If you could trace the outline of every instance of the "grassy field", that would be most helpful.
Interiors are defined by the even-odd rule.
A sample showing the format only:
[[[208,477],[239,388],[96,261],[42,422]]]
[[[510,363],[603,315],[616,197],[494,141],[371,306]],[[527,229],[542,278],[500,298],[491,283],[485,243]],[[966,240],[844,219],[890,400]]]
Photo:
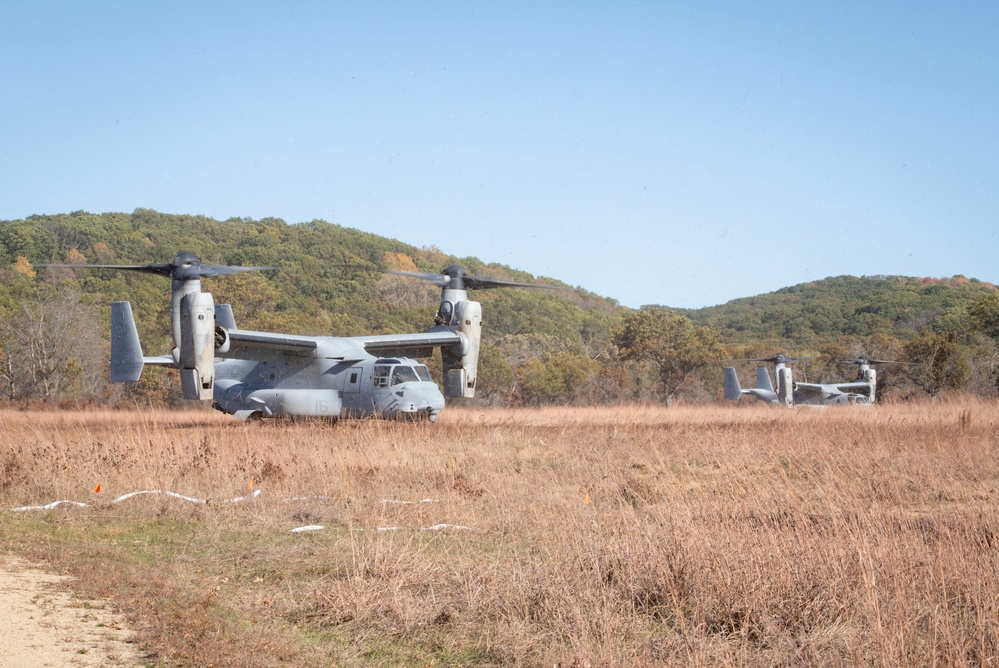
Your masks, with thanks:
[[[311,423],[245,423],[212,412],[0,412],[0,509],[75,500],[89,505],[0,512],[0,548],[78,576],[81,594],[111,599],[132,621],[150,666],[368,666],[995,665],[999,658],[999,405],[970,401],[821,410],[774,410],[755,405],[732,407],[446,411],[436,425],[353,421],[333,428]],[[135,491],[171,491],[190,499],[155,493],[118,498]],[[291,533],[308,524],[325,529]]]

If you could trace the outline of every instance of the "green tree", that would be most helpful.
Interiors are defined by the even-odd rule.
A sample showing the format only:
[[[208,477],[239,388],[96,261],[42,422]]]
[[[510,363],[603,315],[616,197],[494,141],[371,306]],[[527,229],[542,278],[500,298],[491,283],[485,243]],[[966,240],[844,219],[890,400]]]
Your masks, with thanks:
[[[946,389],[960,389],[966,384],[971,374],[971,366],[964,350],[953,333],[939,334],[927,329],[922,332],[914,339],[903,346],[902,353],[903,360],[910,363],[908,377],[914,384],[933,396]]]
[[[504,403],[515,388],[517,379],[514,373],[498,348],[483,341],[481,345],[478,361],[478,370],[476,382],[476,399],[488,403]]]
[[[968,312],[971,318],[971,324],[981,331],[999,342],[999,292],[994,292],[985,296],[968,306]]]
[[[727,356],[717,331],[707,327],[695,327],[690,318],[662,308],[645,308],[628,314],[614,338],[622,359],[626,360],[650,362],[657,370],[665,401],[670,404],[675,393],[692,373],[709,365],[720,363]]]
[[[521,400],[528,405],[562,404],[582,402],[586,403],[591,378],[597,365],[584,354],[567,350],[555,354],[544,360],[534,359],[528,361],[516,369],[517,387]]]

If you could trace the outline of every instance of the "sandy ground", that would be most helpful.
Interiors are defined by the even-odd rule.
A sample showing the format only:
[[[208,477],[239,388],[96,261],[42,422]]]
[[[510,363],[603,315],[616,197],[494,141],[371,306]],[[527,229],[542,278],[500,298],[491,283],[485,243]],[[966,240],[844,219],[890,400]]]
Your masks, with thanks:
[[[84,601],[72,595],[67,585],[68,577],[49,574],[22,559],[0,556],[0,668],[22,668],[100,666],[141,666],[137,648],[128,642],[132,634],[124,626],[123,620],[112,613],[107,605],[100,601]]]

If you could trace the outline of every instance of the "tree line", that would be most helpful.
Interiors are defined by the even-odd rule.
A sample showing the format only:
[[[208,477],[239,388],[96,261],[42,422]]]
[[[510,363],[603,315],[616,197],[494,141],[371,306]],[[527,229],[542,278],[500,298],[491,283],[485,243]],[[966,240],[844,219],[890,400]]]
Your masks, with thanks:
[[[180,249],[195,252],[207,263],[276,266],[279,272],[237,274],[204,281],[218,303],[232,303],[239,327],[311,335],[349,335],[419,331],[430,328],[440,294],[434,286],[375,269],[434,272],[457,261],[471,273],[504,280],[551,283],[562,290],[477,292],[486,314],[476,401],[502,405],[587,404],[682,401],[692,403],[717,401],[722,388],[721,366],[735,360],[779,353],[811,356],[796,364],[796,377],[820,383],[850,379],[840,361],[861,354],[904,362],[882,374],[881,392],[902,398],[959,389],[985,394],[996,391],[995,346],[999,331],[999,295],[993,285],[967,278],[836,277],[696,311],[652,305],[634,311],[583,289],[471,257],[452,257],[434,246],[418,247],[319,220],[293,225],[278,219],[215,219],[138,209],[130,213],[71,213],[0,222],[0,398],[10,401],[136,402],[167,403],[179,401],[176,376],[162,369],[146,369],[141,383],[121,385],[107,383],[110,303],[117,300],[131,300],[146,355],[168,350],[169,283],[161,277],[109,270],[41,267],[45,264],[138,264],[169,261]]]

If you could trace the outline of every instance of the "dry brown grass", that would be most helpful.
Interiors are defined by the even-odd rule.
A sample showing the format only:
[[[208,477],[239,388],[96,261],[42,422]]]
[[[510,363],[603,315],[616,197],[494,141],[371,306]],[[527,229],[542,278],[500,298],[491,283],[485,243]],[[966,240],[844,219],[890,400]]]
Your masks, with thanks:
[[[245,423],[212,413],[10,412],[0,415],[0,508],[75,499],[91,507],[0,514],[0,547],[50,562],[81,577],[85,593],[111,597],[134,621],[152,665],[492,665],[990,665],[999,661],[999,456],[999,406],[970,400],[864,409],[774,410],[756,406],[663,409],[658,407],[528,410],[446,411],[436,425],[354,422],[331,428],[315,424]],[[207,500],[203,505],[151,494],[111,504],[120,493],[161,488]],[[326,531],[289,535],[289,529],[306,524],[326,525]],[[246,494],[250,485],[262,492],[253,502],[222,503]]]

